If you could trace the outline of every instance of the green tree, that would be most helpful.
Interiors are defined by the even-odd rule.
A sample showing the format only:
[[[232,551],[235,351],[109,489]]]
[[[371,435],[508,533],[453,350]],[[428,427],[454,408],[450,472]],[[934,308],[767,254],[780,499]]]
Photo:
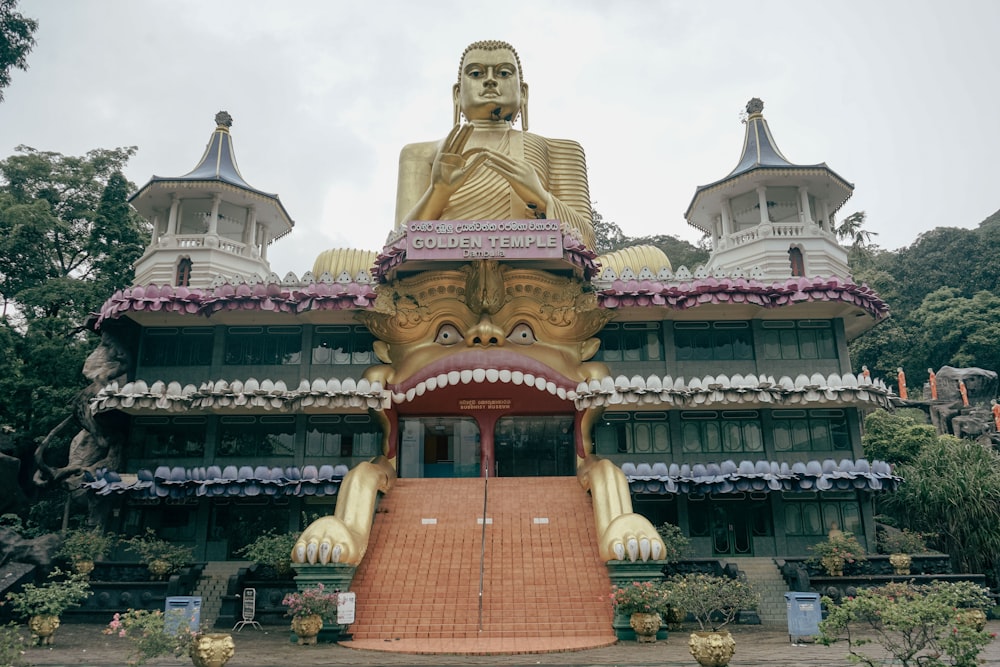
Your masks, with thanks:
[[[605,254],[621,247],[626,244],[627,238],[618,225],[614,222],[609,220],[605,220],[601,213],[594,209],[592,211],[592,221],[595,239],[595,246],[594,251],[599,254]]]
[[[918,457],[923,447],[932,444],[938,437],[933,426],[919,422],[908,415],[880,410],[876,410],[865,418],[865,430],[862,441],[865,456],[870,459],[884,460],[894,464],[911,462]]]
[[[996,585],[1000,560],[1000,453],[971,440],[965,440],[946,435],[938,437],[922,448],[918,456],[909,463],[898,466],[897,472],[906,480],[897,491],[880,498],[880,509],[896,519],[900,527],[936,535],[931,541],[934,547],[949,554],[956,571],[968,573],[986,573]]]
[[[4,100],[3,90],[11,83],[11,69],[16,68],[23,71],[27,70],[27,56],[36,44],[33,35],[38,26],[37,21],[26,17],[16,11],[17,5],[17,0],[0,0],[0,103]]]
[[[1000,297],[988,291],[978,291],[970,297],[962,297],[955,288],[943,287],[927,295],[919,307],[910,314],[911,321],[919,324],[919,346],[925,356],[919,360],[922,367],[938,368],[943,365],[959,367],[978,367],[1000,371]]]
[[[695,245],[674,235],[653,235],[631,239],[627,245],[652,245],[657,247],[665,253],[675,270],[681,266],[685,266],[693,272],[696,267],[704,265],[708,261],[710,254],[707,244],[707,237],[703,237],[699,244]]]
[[[66,156],[53,152],[42,152],[26,146],[18,146],[16,154],[0,162],[0,290],[5,302],[16,302],[25,318],[65,316],[80,321],[109,295],[108,286],[124,286],[127,268],[141,253],[146,228],[140,217],[126,208],[125,197],[130,186],[120,174],[125,164],[136,151],[135,147],[93,150],[82,157]]]
[[[913,368],[915,372],[924,368],[913,363],[913,351],[917,344],[917,335],[904,315],[897,314],[851,342],[849,346],[852,363],[857,374],[866,365],[874,378],[895,378],[897,367]]]
[[[51,431],[71,416],[77,394],[86,384],[80,369],[94,345],[93,337],[82,330],[82,323],[115,289],[131,283],[131,265],[143,250],[147,233],[144,221],[127,207],[127,194],[131,186],[120,173],[136,148],[98,149],[78,158],[21,146],[15,154],[0,162],[0,293],[4,300],[0,348],[11,368],[0,368],[0,387],[7,399],[0,404],[0,426],[8,436],[7,455],[19,459],[24,480],[39,466],[65,467],[71,428],[47,439]],[[36,488],[24,487],[28,496],[38,497]]]
[[[861,267],[867,266],[871,261],[872,256],[878,251],[878,246],[873,243],[873,237],[878,234],[864,228],[866,221],[866,211],[859,211],[845,217],[834,229],[835,234],[842,240],[850,243],[848,254],[849,262],[853,265],[857,265]]]
[[[886,264],[886,270],[894,276],[900,289],[892,305],[899,310],[906,312],[918,307],[928,293],[941,287],[950,287],[962,294],[971,294],[976,291],[997,288],[996,268],[983,269],[980,264],[997,264],[989,261],[991,255],[983,242],[984,234],[979,230],[949,227],[940,227],[921,234],[913,244],[900,250]]]

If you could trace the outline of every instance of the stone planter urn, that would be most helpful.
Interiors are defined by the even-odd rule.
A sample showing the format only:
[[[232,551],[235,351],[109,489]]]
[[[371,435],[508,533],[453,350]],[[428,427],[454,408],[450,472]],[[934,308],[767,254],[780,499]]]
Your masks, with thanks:
[[[889,555],[889,561],[893,568],[895,574],[900,575],[906,575],[910,574],[912,559],[909,554],[897,553]]]
[[[321,616],[316,614],[305,616],[296,616],[292,618],[291,624],[292,630],[298,638],[298,645],[311,645],[316,644],[318,635],[323,626],[323,621]]]
[[[637,642],[642,643],[655,643],[657,633],[661,625],[660,615],[657,613],[645,613],[637,612],[630,615],[630,625],[635,632]]]
[[[956,612],[955,620],[957,624],[964,625],[972,627],[978,631],[984,630],[987,620],[985,612],[980,609],[961,609]]]
[[[161,559],[154,559],[149,562],[147,566],[148,570],[156,579],[161,580],[171,571],[171,565],[168,561]]]
[[[843,558],[836,556],[824,556],[820,562],[823,568],[829,576],[843,576],[845,564],[845,562]]]
[[[74,571],[82,575],[88,575],[95,569],[95,565],[93,560],[85,559],[73,561]]]
[[[235,652],[235,646],[232,636],[227,633],[205,633],[197,636],[193,641],[189,650],[189,654],[195,667],[223,667],[233,656]]]
[[[715,632],[695,632],[690,635],[689,644],[689,649],[692,655],[702,667],[726,667],[731,659],[735,652],[735,641],[729,631],[717,631]]]
[[[28,625],[31,633],[32,639],[36,645],[52,645],[54,634],[60,623],[59,617],[54,615],[41,615],[30,617]]]

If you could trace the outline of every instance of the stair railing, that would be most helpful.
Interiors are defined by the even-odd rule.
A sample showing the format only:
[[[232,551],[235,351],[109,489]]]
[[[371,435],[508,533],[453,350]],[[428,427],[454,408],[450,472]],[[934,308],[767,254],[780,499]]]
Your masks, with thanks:
[[[484,477],[484,495],[482,517],[480,568],[479,577],[478,602],[478,632],[482,632],[483,628],[483,604],[484,582],[485,556],[485,541],[487,521],[488,477]]]

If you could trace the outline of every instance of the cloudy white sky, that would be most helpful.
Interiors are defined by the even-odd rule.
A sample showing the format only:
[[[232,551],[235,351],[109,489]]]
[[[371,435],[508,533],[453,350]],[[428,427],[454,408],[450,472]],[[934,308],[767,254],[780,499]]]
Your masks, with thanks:
[[[782,153],[795,164],[825,163],[857,187],[840,215],[864,209],[880,246],[895,250],[936,226],[972,227],[1000,208],[1000,86],[997,82],[999,3],[983,0],[704,1],[700,2],[511,0],[505,3],[441,1],[175,0],[21,0],[19,10],[41,22],[27,72],[15,71],[0,108],[0,156],[10,155],[18,143],[77,156],[97,147],[139,146],[125,174],[139,186],[151,177],[183,175],[197,163],[222,108],[234,116],[232,132],[241,173],[254,188],[277,193],[296,222],[295,231],[270,249],[275,271],[304,273],[320,250],[331,247],[380,248],[393,221],[398,151],[405,143],[442,137],[451,126],[450,90],[464,45],[479,39],[505,39],[517,46],[530,90],[530,128],[541,135],[577,139],[587,151],[591,194],[599,210],[631,236],[666,233],[697,240],[682,216],[697,186],[722,178],[736,165],[744,135],[739,115],[749,97],[758,96]]]

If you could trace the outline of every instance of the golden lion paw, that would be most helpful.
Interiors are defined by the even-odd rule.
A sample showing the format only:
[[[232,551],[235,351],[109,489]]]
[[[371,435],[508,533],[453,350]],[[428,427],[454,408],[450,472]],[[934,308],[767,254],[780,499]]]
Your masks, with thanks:
[[[293,548],[292,557],[293,562],[314,564],[343,563],[355,564],[360,561],[367,545],[336,516],[327,516],[318,519],[307,527]]]
[[[665,546],[659,535],[647,518],[635,513],[628,513],[615,516],[599,539],[602,558],[606,560],[621,560],[638,561],[659,560],[665,554]]]

